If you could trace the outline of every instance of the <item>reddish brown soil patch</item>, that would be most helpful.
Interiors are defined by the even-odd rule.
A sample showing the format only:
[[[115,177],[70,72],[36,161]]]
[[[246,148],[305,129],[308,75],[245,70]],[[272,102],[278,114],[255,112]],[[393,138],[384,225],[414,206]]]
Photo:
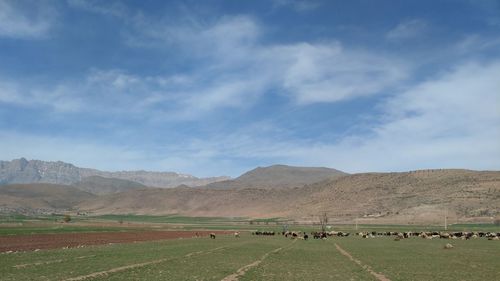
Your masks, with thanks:
[[[13,236],[0,236],[0,252],[15,251],[28,251],[38,249],[48,249],[70,247],[76,247],[84,245],[97,245],[113,243],[127,243],[168,239],[185,238],[189,238],[196,237],[196,233],[201,237],[208,237],[209,233],[224,234],[228,234],[233,233],[228,231],[143,231],[139,232],[113,232],[91,233],[46,234],[21,235]]]

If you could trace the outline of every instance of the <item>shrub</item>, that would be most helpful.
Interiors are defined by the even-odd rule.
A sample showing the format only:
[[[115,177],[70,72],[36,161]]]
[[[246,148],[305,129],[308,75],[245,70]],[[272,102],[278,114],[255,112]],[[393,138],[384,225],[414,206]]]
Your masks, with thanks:
[[[71,219],[70,215],[65,215],[63,219],[63,221],[67,223],[71,221]]]

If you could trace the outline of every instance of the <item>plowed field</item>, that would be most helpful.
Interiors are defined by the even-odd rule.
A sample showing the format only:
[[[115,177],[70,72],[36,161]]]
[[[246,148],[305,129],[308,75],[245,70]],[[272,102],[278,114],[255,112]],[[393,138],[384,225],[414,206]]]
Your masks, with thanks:
[[[15,251],[27,251],[39,249],[49,249],[69,247],[76,247],[84,245],[97,245],[113,243],[130,243],[143,241],[147,241],[182,238],[190,238],[198,236],[207,236],[211,233],[222,234],[228,234],[228,231],[140,231],[136,232],[113,232],[91,233],[46,234],[21,235],[11,236],[0,236],[0,252]]]

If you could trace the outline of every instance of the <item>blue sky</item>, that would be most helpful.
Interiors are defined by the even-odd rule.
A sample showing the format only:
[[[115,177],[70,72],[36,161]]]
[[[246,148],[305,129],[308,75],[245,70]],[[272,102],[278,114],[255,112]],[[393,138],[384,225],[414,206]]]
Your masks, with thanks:
[[[189,173],[197,176],[236,175],[255,167],[278,163],[303,166],[326,166],[350,172],[395,171],[436,168],[500,169],[500,1],[445,0],[435,1],[297,1],[285,0],[263,1],[18,1],[0,0],[0,159],[7,160],[22,157],[45,160],[60,160],[80,166],[109,170],[140,169]]]

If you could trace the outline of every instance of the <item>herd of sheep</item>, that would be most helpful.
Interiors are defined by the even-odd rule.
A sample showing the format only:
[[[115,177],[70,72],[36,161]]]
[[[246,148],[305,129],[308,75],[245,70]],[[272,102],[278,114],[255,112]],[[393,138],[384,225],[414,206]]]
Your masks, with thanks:
[[[458,232],[446,232],[430,231],[414,232],[410,231],[406,232],[374,232],[360,232],[355,234],[364,238],[372,238],[384,236],[394,236],[396,240],[413,237],[419,237],[427,239],[441,238],[442,239],[461,239],[466,240],[480,238],[486,238],[489,240],[500,240],[500,232],[497,233],[493,232],[481,232],[483,231],[469,232],[462,231]]]
[[[390,237],[394,237],[396,241],[407,238],[414,237],[420,237],[426,239],[432,239],[436,238],[445,239],[461,239],[465,240],[481,238],[486,238],[489,240],[500,240],[500,232],[485,232],[481,231],[467,232],[463,231],[457,232],[447,232],[429,231],[413,232],[415,231],[399,232],[390,231],[384,232],[379,232],[374,231],[370,232],[358,232],[354,234],[363,238]],[[316,232],[314,231],[309,234],[315,239],[325,239],[332,236],[339,237],[346,237],[350,235],[350,232],[334,231],[326,231]],[[289,237],[293,239],[301,239],[306,240],[310,237],[306,232],[298,231],[282,231],[284,232],[277,232],[285,237]],[[273,231],[258,231],[260,230],[252,232],[252,235],[263,236],[273,236],[277,233]]]

